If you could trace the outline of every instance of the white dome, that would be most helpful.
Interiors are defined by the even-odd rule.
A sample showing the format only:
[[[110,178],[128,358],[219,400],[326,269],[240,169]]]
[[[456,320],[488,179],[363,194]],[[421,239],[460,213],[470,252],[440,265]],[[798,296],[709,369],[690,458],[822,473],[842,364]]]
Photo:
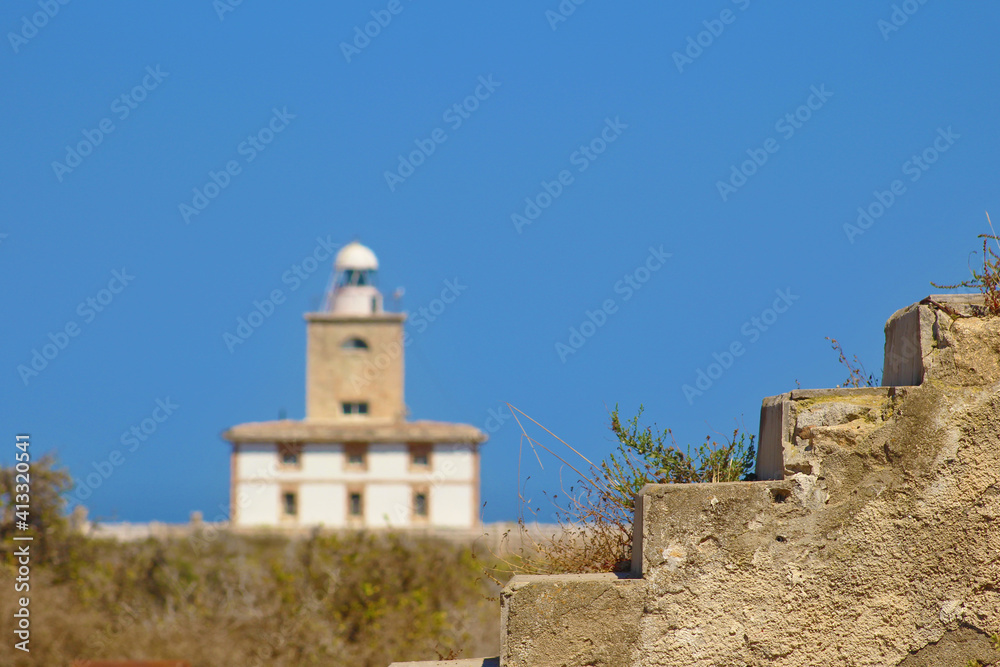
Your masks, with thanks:
[[[342,248],[338,253],[336,257],[334,266],[336,271],[355,270],[378,270],[378,261],[374,253],[367,247],[354,240]]]

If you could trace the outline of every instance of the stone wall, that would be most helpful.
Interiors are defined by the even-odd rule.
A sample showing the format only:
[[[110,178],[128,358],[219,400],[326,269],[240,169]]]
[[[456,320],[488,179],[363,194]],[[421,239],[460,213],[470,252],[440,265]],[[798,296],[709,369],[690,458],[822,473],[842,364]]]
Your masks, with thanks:
[[[661,666],[963,666],[969,661],[1000,662],[1000,652],[989,637],[1000,630],[1000,318],[976,318],[977,299],[931,297],[893,315],[886,327],[886,378],[893,386],[858,389],[798,390],[763,400],[758,471],[762,482],[645,486],[637,500],[632,571],[627,575],[517,576],[502,594],[501,664],[506,667]]]

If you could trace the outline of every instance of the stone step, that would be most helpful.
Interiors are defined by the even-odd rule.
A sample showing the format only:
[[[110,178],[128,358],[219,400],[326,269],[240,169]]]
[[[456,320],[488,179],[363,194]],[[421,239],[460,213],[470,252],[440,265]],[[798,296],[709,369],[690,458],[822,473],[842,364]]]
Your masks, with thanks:
[[[388,667],[499,667],[499,657],[493,657],[491,658],[459,659],[455,660],[422,661],[414,662],[394,662]]]
[[[631,664],[630,658],[638,640],[646,587],[645,581],[625,573],[600,573],[594,574],[536,575],[516,575],[509,581],[501,596],[501,656],[503,667],[535,667],[553,665],[620,665]]]

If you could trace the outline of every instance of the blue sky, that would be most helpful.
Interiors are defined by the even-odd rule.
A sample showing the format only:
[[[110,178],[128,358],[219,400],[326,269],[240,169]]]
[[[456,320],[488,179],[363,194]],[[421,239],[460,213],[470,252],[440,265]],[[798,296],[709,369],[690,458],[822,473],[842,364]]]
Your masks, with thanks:
[[[628,414],[643,403],[647,417],[689,443],[732,428],[736,418],[756,433],[761,399],[796,387],[833,387],[846,376],[824,336],[836,337],[874,373],[881,367],[883,323],[894,311],[932,292],[929,281],[961,281],[989,210],[999,211],[996,55],[1000,10],[995,3],[846,2],[824,5],[718,0],[672,6],[602,2],[475,3],[369,2],[280,4],[251,2],[97,3],[18,0],[0,9],[3,130],[0,134],[0,258],[8,287],[0,293],[3,462],[13,461],[15,432],[30,432],[35,453],[53,450],[78,477],[95,472],[132,427],[174,408],[86,500],[93,518],[180,521],[195,509],[212,518],[228,500],[229,450],[218,434],[235,423],[304,414],[304,312],[318,308],[329,277],[328,264],[294,282],[283,278],[323,243],[342,244],[357,236],[380,256],[383,292],[406,287],[398,308],[414,312],[433,303],[450,279],[468,288],[414,336],[406,358],[407,401],[414,418],[460,421],[486,428],[491,414],[509,401],[596,459],[612,448],[606,409],[618,402]],[[487,521],[516,516],[519,428],[495,422],[482,456]],[[285,298],[245,342],[229,350],[222,337],[276,289]],[[52,340],[65,345],[35,376],[21,371]],[[557,486],[557,465],[531,471],[533,488]],[[709,366],[732,349],[743,351],[725,368]]]

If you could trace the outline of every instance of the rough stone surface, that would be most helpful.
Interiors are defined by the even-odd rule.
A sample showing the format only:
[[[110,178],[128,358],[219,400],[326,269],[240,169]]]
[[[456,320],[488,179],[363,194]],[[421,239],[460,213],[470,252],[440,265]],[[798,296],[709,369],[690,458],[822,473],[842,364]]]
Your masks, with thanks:
[[[779,482],[646,488],[643,492],[643,575],[650,584],[637,665],[907,665],[964,665],[969,659],[997,660],[988,638],[1000,628],[1000,319],[958,318],[927,305],[920,335],[933,343],[920,359],[922,386],[856,390],[794,391],[770,401],[782,405],[784,482],[792,485],[786,497],[778,499]]]
[[[887,353],[901,360],[892,372],[919,378],[919,384],[860,389],[797,390],[764,400],[760,442],[768,460],[761,470],[781,479],[721,484],[649,485],[637,497],[632,579],[609,575],[514,577],[502,595],[501,665],[508,667],[683,667],[931,667],[965,666],[971,660],[1000,664],[991,635],[1000,634],[1000,318],[977,318],[975,299],[933,297],[895,314],[887,326]]]
[[[498,657],[486,658],[432,661],[404,662],[399,662],[393,663],[388,667],[499,667],[500,663]]]
[[[502,593],[501,632],[501,664],[507,667],[541,667],[547,665],[609,667],[634,664],[646,585],[645,581],[609,573],[573,575],[519,575],[512,578]]]
[[[779,396],[765,398],[762,403],[755,474],[758,480],[782,479],[784,472],[783,450],[784,444],[790,436],[787,405],[790,394],[784,394]]]

